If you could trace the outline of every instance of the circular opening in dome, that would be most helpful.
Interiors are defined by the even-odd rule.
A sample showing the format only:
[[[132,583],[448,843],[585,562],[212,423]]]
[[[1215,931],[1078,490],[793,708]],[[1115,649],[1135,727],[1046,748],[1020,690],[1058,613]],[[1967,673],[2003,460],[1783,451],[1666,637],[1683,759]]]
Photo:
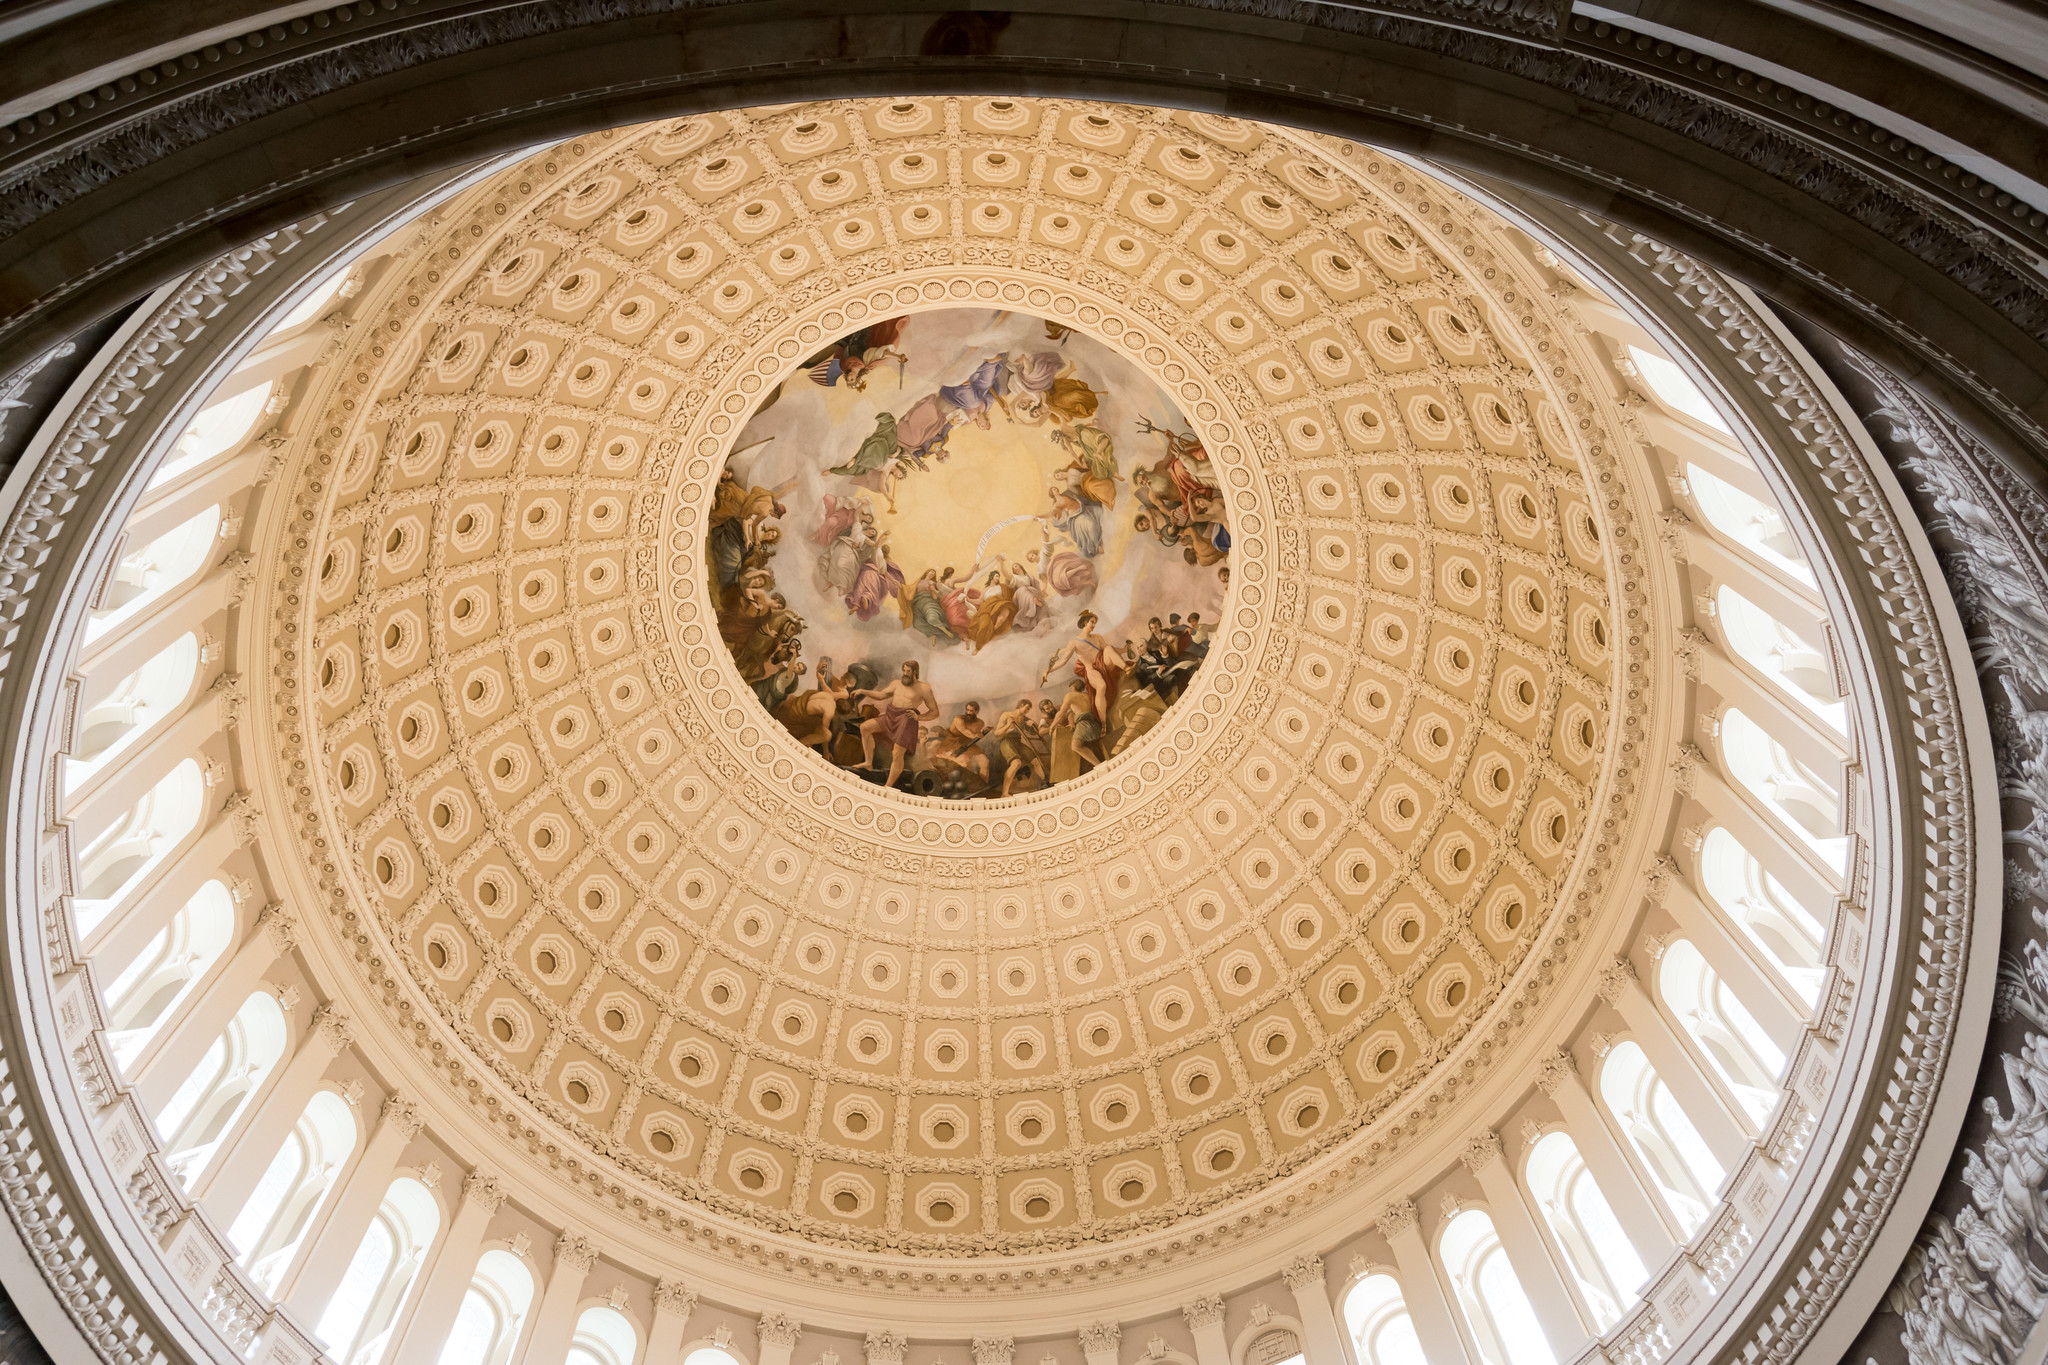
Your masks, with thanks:
[[[879,1051],[879,1040],[872,1034],[864,1034],[857,1040],[857,1049],[863,1056],[872,1056]]]
[[[649,1139],[649,1146],[658,1153],[665,1155],[673,1153],[676,1147],[674,1136],[666,1130],[654,1130]]]
[[[1106,1119],[1112,1123],[1122,1123],[1128,1118],[1129,1114],[1127,1105],[1121,1101],[1113,1101],[1104,1111]]]
[[[1313,1126],[1319,1120],[1320,1114],[1318,1107],[1314,1105],[1304,1105],[1296,1112],[1295,1121],[1297,1127],[1305,1129]]]
[[[1027,1040],[1016,1043],[1014,1055],[1020,1061],[1030,1061],[1035,1055],[1035,1046]]]
[[[940,1143],[950,1143],[954,1139],[956,1131],[954,1125],[949,1121],[943,1119],[933,1124],[931,1132],[933,1139]]]
[[[1237,985],[1246,986],[1252,983],[1253,975],[1252,969],[1247,965],[1240,964],[1232,971],[1232,979]]]
[[[1466,984],[1462,981],[1454,981],[1446,988],[1445,997],[1447,1003],[1453,1006],[1460,1005],[1466,997],[1467,991]]]
[[[607,1030],[614,1032],[624,1031],[627,1022],[624,1013],[614,1007],[606,1011],[604,1015],[603,1021]]]
[[[536,955],[535,962],[537,969],[544,974],[552,974],[557,970],[558,962],[556,955],[551,951],[543,950]]]
[[[1019,1131],[1023,1137],[1036,1139],[1043,1133],[1043,1123],[1039,1118],[1032,1116],[1024,1119],[1019,1125]]]
[[[447,967],[449,959],[448,952],[445,944],[438,940],[428,942],[426,946],[426,954],[429,964],[436,969]]]
[[[1413,944],[1419,940],[1421,933],[1421,927],[1419,921],[1410,919],[1403,922],[1399,930],[1399,937],[1405,943]]]
[[[1395,1050],[1389,1048],[1380,1052],[1375,1060],[1375,1070],[1382,1075],[1390,1074],[1398,1064],[1398,1055]]]
[[[943,1043],[936,1050],[935,1056],[941,1065],[950,1065],[957,1060],[957,1050],[951,1043]]]
[[[847,1114],[843,1125],[850,1133],[862,1133],[866,1131],[869,1125],[869,1119],[864,1112],[856,1110]]]
[[[1237,1153],[1233,1150],[1226,1147],[1217,1149],[1210,1157],[1209,1164],[1212,1171],[1220,1173],[1229,1171],[1236,1163]]]
[[[729,1003],[731,996],[731,989],[722,982],[713,985],[709,993],[712,1003],[719,1005]]]
[[[1359,996],[1359,987],[1355,981],[1347,980],[1339,985],[1336,994],[1337,999],[1340,1004],[1349,1005],[1356,1002]]]
[[[1269,1054],[1276,1057],[1284,1054],[1288,1047],[1288,1040],[1285,1035],[1277,1032],[1268,1037],[1266,1044],[1266,1049]]]
[[[1187,1088],[1190,1093],[1198,1097],[1207,1094],[1213,1082],[1207,1073],[1197,1073],[1189,1079]]]
[[[1516,684],[1516,696],[1523,705],[1533,705],[1537,698],[1537,691],[1532,680],[1524,677]]]
[[[1025,1212],[1028,1217],[1035,1218],[1047,1217],[1051,1211],[1051,1203],[1045,1196],[1032,1196],[1026,1201]]]
[[[565,1086],[565,1092],[570,1100],[579,1105],[588,1104],[591,1099],[591,1090],[585,1082],[572,1078]]]
[[[503,1016],[497,1016],[492,1018],[490,1025],[493,1036],[501,1043],[511,1043],[515,1035],[515,1031],[509,1019]]]
[[[948,1223],[954,1218],[954,1208],[950,1202],[943,1200],[935,1200],[929,1205],[928,1216],[931,1221],[939,1223]]]
[[[1126,1202],[1134,1202],[1144,1197],[1147,1191],[1146,1187],[1143,1182],[1134,1179],[1124,1181],[1119,1190],[1119,1198]]]
[[[851,1191],[842,1190],[833,1195],[833,1206],[837,1212],[848,1214],[857,1213],[861,1207],[859,1197]]]
[[[676,1062],[676,1071],[685,1078],[694,1079],[702,1075],[702,1064],[699,1058],[694,1055],[686,1055]]]
[[[783,1097],[779,1091],[772,1089],[764,1091],[760,1096],[759,1105],[763,1110],[772,1113],[780,1111],[784,1102]]]
[[[1177,1022],[1185,1015],[1185,1007],[1177,1000],[1167,1002],[1163,1012],[1166,1019],[1170,1022]]]
[[[1496,790],[1504,792],[1510,790],[1512,783],[1512,777],[1510,771],[1504,766],[1494,768],[1492,775],[1492,785]]]
[[[757,1167],[749,1166],[742,1169],[739,1176],[740,1184],[745,1188],[751,1191],[761,1190],[767,1183],[766,1174]]]

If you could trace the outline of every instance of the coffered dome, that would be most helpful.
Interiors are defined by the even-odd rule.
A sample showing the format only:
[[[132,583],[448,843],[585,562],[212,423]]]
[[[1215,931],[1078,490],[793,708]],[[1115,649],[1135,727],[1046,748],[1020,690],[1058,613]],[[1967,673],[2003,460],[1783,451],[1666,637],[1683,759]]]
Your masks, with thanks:
[[[757,110],[623,130],[548,151],[460,195],[374,283],[295,472],[276,595],[278,751],[303,849],[378,989],[519,1142],[555,1144],[679,1218],[728,1218],[827,1244],[919,1254],[1011,1252],[1158,1234],[1314,1169],[1364,1175],[1502,1056],[1597,913],[1606,867],[1582,856],[1590,823],[1625,839],[1632,768],[1610,739],[1643,723],[1641,625],[1617,631],[1613,549],[1632,535],[1605,443],[1612,439],[1543,298],[1453,196],[1387,158],[1227,118],[1024,100],[920,100]],[[860,621],[787,568],[834,539],[819,491],[892,405],[906,434],[925,393],[949,395],[929,465],[865,486],[902,542],[966,536],[899,571],[866,684],[888,683],[912,628],[909,575],[959,558],[1012,508],[968,506],[1010,467],[1097,440],[1098,488],[1066,496],[1097,519],[1093,543],[1053,537],[1041,470],[1027,471],[1020,544],[1103,572],[1075,601],[1035,563],[1046,633],[933,662],[938,727],[979,680],[984,710],[1077,692],[1106,753],[1059,785],[963,803],[882,789],[763,714],[766,655],[730,623],[787,577],[805,610]],[[1216,625],[1182,698],[1112,750],[1124,711],[1093,713],[1086,605],[1118,646],[1177,593]],[[1155,589],[1119,574],[1153,538],[1130,524],[1171,432],[1228,551]],[[1035,348],[1086,394],[1087,412],[1034,414],[1018,372]],[[859,393],[831,366],[850,353],[877,371]],[[981,397],[948,384],[989,356]],[[895,701],[840,697],[855,723]],[[771,704],[819,696],[813,677]]]

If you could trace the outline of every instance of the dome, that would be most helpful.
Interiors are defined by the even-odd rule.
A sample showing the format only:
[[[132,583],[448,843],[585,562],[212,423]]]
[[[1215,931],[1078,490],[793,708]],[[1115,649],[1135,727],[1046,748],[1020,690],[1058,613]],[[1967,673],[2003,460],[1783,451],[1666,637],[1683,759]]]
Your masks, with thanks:
[[[2036,646],[2017,570],[1986,589],[1956,564],[2023,565],[2024,531],[1958,436],[1881,365],[1683,248],[1465,162],[1253,116],[999,85],[774,102],[771,86],[693,107],[618,104],[599,122],[356,196],[219,256],[110,325],[21,457],[5,560],[22,584],[0,698],[18,716],[15,969],[0,1056],[27,1102],[9,1128],[47,1275],[92,1256],[102,1356],[342,1365],[1521,1365],[1842,1356],[1898,1320],[1922,1357],[1948,1286],[2010,1297],[2031,1242],[2007,1204],[2039,1090],[2020,1042],[1960,1187],[1937,1170],[1966,1124],[1985,1019],[2048,1029],[2036,953],[1999,953],[1999,759],[2027,729],[1985,700]],[[2015,1345],[2019,1313],[1938,1330]],[[384,22],[374,5],[306,20],[305,31]]]
[[[1560,892],[1595,897],[1601,874],[1575,857],[1605,792],[1612,844],[1635,776],[1608,741],[1643,724],[1647,695],[1625,696],[1607,547],[1633,535],[1624,503],[1596,514],[1585,471],[1604,462],[1603,423],[1571,365],[1535,368],[1557,322],[1493,323],[1533,297],[1471,217],[1453,242],[1402,201],[1403,167],[1251,124],[1119,107],[906,103],[764,110],[634,129],[506,171],[465,193],[366,299],[297,477],[279,621],[279,752],[317,894],[377,945],[374,976],[516,1113],[675,1212],[882,1255],[994,1255],[1162,1237],[1188,1219],[1216,1218],[1363,1141],[1389,1155],[1416,1130],[1403,1116],[1474,1077],[1453,1058],[1507,1050],[1542,984],[1522,966],[1542,934],[1569,945]],[[999,554],[1037,596],[1038,625],[983,638],[988,597],[965,599]],[[936,778],[994,784],[998,723],[1021,697],[1047,755],[1018,727],[1024,791],[962,798]],[[888,278],[834,287],[832,272],[925,220],[936,224]],[[1134,523],[1190,508],[1221,544],[1208,564]],[[959,157],[987,192],[938,228],[931,169]],[[1070,270],[1027,269],[1013,241],[1027,213],[1034,250],[1078,255]],[[1128,638],[1169,614],[1189,640],[1144,654]],[[894,746],[912,758],[897,789],[855,762]],[[801,726],[844,704],[828,761]],[[1040,157],[1036,196],[1005,188]]]

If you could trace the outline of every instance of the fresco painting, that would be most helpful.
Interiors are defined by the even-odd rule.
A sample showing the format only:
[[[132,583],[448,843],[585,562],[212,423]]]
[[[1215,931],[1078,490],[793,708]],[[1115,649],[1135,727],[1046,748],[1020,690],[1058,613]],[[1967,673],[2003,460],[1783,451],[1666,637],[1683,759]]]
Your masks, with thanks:
[[[1219,480],[1207,452],[1159,385],[1105,345],[1058,323],[1011,310],[952,309],[876,321],[808,358],[749,418],[722,473],[708,518],[708,586],[731,658],[766,710],[826,761],[867,781],[939,798],[1001,797],[1047,788],[1108,762],[1152,729],[1200,670],[1229,588],[1231,537]]]

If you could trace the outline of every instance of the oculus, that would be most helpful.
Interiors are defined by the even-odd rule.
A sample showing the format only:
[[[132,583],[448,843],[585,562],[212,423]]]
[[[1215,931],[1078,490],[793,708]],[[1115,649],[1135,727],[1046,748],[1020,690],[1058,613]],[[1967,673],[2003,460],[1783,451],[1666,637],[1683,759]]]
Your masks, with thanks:
[[[824,760],[867,780],[942,799],[1005,796],[1052,786],[1107,762],[1152,729],[1200,670],[1229,587],[1231,535],[1212,461],[1169,398],[1127,360],[1067,326],[1015,311],[956,308],[878,321],[831,344],[770,394],[738,436],[708,512],[708,586],[732,660],[765,709]]]

